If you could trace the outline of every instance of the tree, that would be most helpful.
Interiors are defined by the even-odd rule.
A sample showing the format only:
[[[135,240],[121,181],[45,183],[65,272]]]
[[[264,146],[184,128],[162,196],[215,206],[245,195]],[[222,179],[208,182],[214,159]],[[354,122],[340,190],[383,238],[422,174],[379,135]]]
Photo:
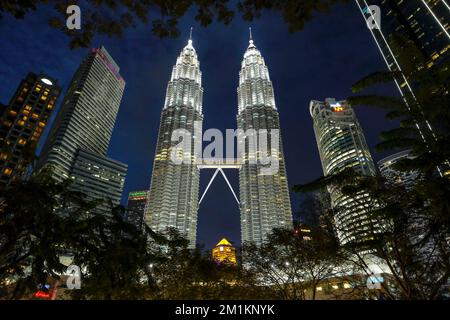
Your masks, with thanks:
[[[189,241],[183,237],[175,228],[169,228],[166,233],[166,238],[159,243],[160,247],[160,260],[152,265],[152,273],[156,280],[157,289],[153,298],[158,299],[222,299],[230,294],[230,288],[235,280],[235,269],[226,266],[218,265],[211,259],[210,255],[206,255],[200,246],[193,249],[189,248]]]
[[[7,298],[12,299],[30,298],[38,286],[61,278],[68,267],[61,262],[61,256],[73,257],[72,263],[80,266],[82,272],[82,289],[69,292],[74,299],[90,299],[94,298],[111,299],[135,299],[148,297],[155,288],[149,265],[158,259],[155,252],[154,239],[158,240],[163,237],[147,229],[146,233],[139,232],[134,225],[122,221],[122,207],[115,207],[110,214],[96,210],[101,200],[89,200],[84,194],[71,190],[69,182],[57,183],[51,177],[51,169],[43,169],[28,180],[15,183],[7,187],[1,195],[0,236],[0,285],[6,287],[8,283],[13,283],[13,291],[8,290]]]
[[[71,190],[69,182],[57,183],[51,177],[51,170],[45,169],[30,177],[29,181],[21,181],[7,187],[0,198],[0,287],[5,287],[6,299],[30,299],[38,286],[60,280],[60,286],[64,288],[66,265],[62,263],[61,257],[72,258],[70,263],[81,267],[81,289],[64,291],[63,298],[82,299],[218,299],[247,297],[248,298],[258,297],[259,292],[251,283],[252,275],[247,271],[240,268],[217,264],[201,248],[189,249],[188,242],[174,228],[163,234],[155,233],[145,225],[143,231],[130,224],[123,221],[123,207],[116,207],[110,212],[98,211],[97,207],[102,201],[88,201],[86,195]]]
[[[270,296],[280,299],[293,300],[302,300],[307,299],[306,293],[309,289],[312,293],[310,298],[315,300],[317,286],[325,280],[339,276],[342,271],[337,268],[343,260],[338,252],[337,242],[333,233],[328,233],[326,229],[316,228],[311,236],[313,240],[305,240],[304,237],[288,229],[276,229],[268,236],[268,241],[260,246],[253,244],[246,244],[243,249],[243,265],[254,274],[258,275],[258,285],[264,287],[266,291],[270,292]]]
[[[362,176],[349,169],[338,174],[321,178],[314,182],[303,186],[296,186],[295,190],[299,192],[307,192],[328,186],[335,186],[344,194],[352,197],[363,192],[369,195],[364,205],[370,208],[367,213],[373,227],[364,241],[343,246],[352,259],[352,263],[362,270],[368,270],[368,266],[363,252],[368,252],[388,267],[393,288],[383,284],[383,288],[391,298],[412,299],[438,299],[444,296],[450,273],[449,239],[450,183],[448,176],[448,161],[450,157],[450,126],[448,106],[450,103],[450,59],[444,59],[441,63],[430,68],[418,50],[411,41],[400,36],[393,36],[390,41],[403,68],[403,72],[377,72],[361,80],[352,87],[356,93],[371,85],[389,82],[401,77],[413,86],[414,93],[402,98],[371,95],[352,97],[347,100],[354,106],[374,106],[388,110],[387,119],[400,119],[400,127],[381,134],[382,142],[377,146],[378,150],[410,149],[412,157],[398,162],[392,167],[400,171],[418,173],[413,186],[409,187],[395,181],[390,181],[380,175],[372,176]],[[332,208],[335,214],[346,208]]]
[[[398,35],[392,35],[390,39],[390,45],[397,54],[397,58],[402,67],[402,72],[395,72],[385,71],[372,74],[362,79],[352,86],[353,92],[359,92],[368,87],[381,83],[388,83],[400,78],[411,84],[414,94],[408,93],[404,98],[373,95],[364,95],[349,97],[349,102],[355,107],[367,106],[381,108],[388,111],[386,119],[399,119],[400,127],[381,133],[382,142],[375,147],[379,151],[402,149],[400,150],[410,149],[415,159],[406,159],[400,162],[395,166],[402,171],[419,171],[427,178],[433,178],[438,167],[443,176],[449,168],[450,151],[448,147],[450,140],[450,114],[448,110],[450,103],[450,65],[449,52],[440,63],[430,67],[419,50],[412,41]]]
[[[90,223],[90,234],[85,237],[83,245],[74,247],[72,252],[74,256],[73,263],[80,266],[86,271],[82,276],[82,285],[81,290],[75,290],[71,292],[72,298],[77,299],[143,299],[151,297],[152,293],[155,289],[155,280],[151,273],[151,267],[158,259],[155,247],[151,245],[153,241],[152,234],[147,228],[145,232],[141,232],[133,225],[122,221],[124,208],[119,206],[113,209],[111,217],[102,215],[95,217],[95,223]]]
[[[387,181],[383,176],[361,176],[349,170],[331,177],[319,179],[315,184],[333,184],[339,187],[345,195],[353,196],[362,190],[368,194],[371,202],[369,207],[374,208],[367,213],[368,217],[375,228],[368,230],[365,240],[347,244],[342,247],[351,263],[369,276],[369,265],[367,258],[372,258],[384,265],[391,276],[392,288],[383,283],[383,288],[390,298],[413,299],[434,299],[442,297],[449,277],[450,268],[447,238],[447,229],[443,226],[436,225],[436,219],[427,204],[428,199],[415,191],[407,190],[403,185]],[[306,190],[314,186],[312,184],[302,187]],[[341,208],[335,208],[335,213]]]
[[[136,27],[137,23],[151,24],[153,33],[160,37],[178,37],[180,33],[178,26],[179,20],[191,10],[196,12],[195,18],[204,28],[216,20],[227,25],[231,22],[237,11],[248,22],[260,17],[263,11],[270,10],[280,13],[288,25],[291,32],[300,31],[309,20],[311,20],[314,12],[326,12],[335,4],[339,2],[348,2],[348,0],[318,0],[314,1],[304,0],[239,0],[235,9],[230,9],[229,0],[137,0],[129,1],[107,0],[93,0],[83,2],[82,11],[82,30],[69,30],[65,28],[67,15],[66,10],[68,6],[74,4],[71,0],[32,0],[22,1],[0,0],[0,20],[3,14],[9,14],[18,19],[22,19],[31,11],[37,10],[39,6],[49,3],[54,7],[56,14],[49,21],[50,26],[60,30],[70,37],[70,48],[89,47],[95,34],[102,34],[112,37],[121,37],[126,29]]]
[[[96,206],[95,202],[85,201],[83,196],[78,193],[69,191],[65,183],[56,183],[51,179],[50,174],[47,170],[43,170],[28,181],[14,184],[3,191],[1,196],[2,204],[2,213],[0,217],[0,280],[2,284],[9,280],[18,280],[11,298],[27,297],[40,284],[46,283],[48,276],[57,277],[66,268],[59,260],[59,255],[62,249],[73,244],[78,241],[76,230],[80,228],[74,218],[82,212],[90,210]],[[73,204],[65,216],[57,214],[55,210],[64,206],[67,200]]]

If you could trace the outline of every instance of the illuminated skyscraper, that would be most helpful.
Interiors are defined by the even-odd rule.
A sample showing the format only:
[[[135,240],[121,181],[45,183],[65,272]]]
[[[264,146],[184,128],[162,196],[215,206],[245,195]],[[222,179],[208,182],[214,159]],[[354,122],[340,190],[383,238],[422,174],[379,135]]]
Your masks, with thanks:
[[[96,211],[108,213],[112,210],[110,209],[120,205],[121,198],[128,166],[120,162],[95,153],[81,149],[79,149],[75,157],[71,170],[71,178],[73,182],[70,187],[73,190],[81,192],[87,195],[91,199],[103,199],[104,201],[96,207]]]
[[[371,32],[386,64],[390,70],[398,74],[395,78],[395,82],[398,89],[402,95],[406,99],[414,96],[415,84],[410,81],[404,76],[402,72],[405,68],[398,59],[398,54],[392,46],[390,39],[391,35],[395,34],[399,34],[411,40],[420,51],[426,62],[427,69],[439,64],[444,59],[448,59],[450,48],[450,1],[444,0],[355,0],[364,18],[370,20],[373,16],[370,9],[368,11],[369,6],[376,5],[380,8],[380,26],[376,21],[371,30]],[[426,123],[426,125],[416,125],[420,132],[424,135],[432,130],[431,124]],[[408,101],[409,106],[415,102]]]
[[[34,151],[47,124],[56,102],[60,94],[61,90],[56,81],[45,75],[37,75],[30,72],[20,84],[10,102],[7,106],[0,106],[0,144],[4,144],[0,153],[0,184],[7,184],[13,181],[20,180],[26,169],[26,159],[24,159],[25,150]]]
[[[279,132],[280,127],[279,116],[276,106],[273,88],[268,69],[260,52],[256,47],[252,38],[244,55],[239,76],[238,99],[238,114],[237,118],[238,128],[244,132],[253,128],[257,132],[268,130],[267,140],[269,144],[267,154],[263,155],[261,149],[255,150],[251,147],[250,139],[246,138],[245,145],[243,149],[242,162],[239,172],[241,217],[241,243],[252,242],[261,245],[273,228],[293,228],[293,222],[283,150],[281,135],[276,136],[275,132]],[[262,156],[272,157],[272,166],[276,160],[276,171],[269,174],[262,174],[262,169],[268,166],[262,162]],[[273,134],[278,142],[278,146],[271,144]]]
[[[232,245],[226,238],[223,238],[216,246],[212,251],[212,256],[214,261],[220,264],[237,265],[236,252],[235,248]]]
[[[414,185],[414,181],[418,178],[419,174],[413,171],[411,172],[403,172],[398,170],[392,167],[398,162],[403,159],[413,159],[412,155],[410,150],[406,150],[389,156],[379,161],[378,165],[380,172],[386,179],[392,183],[396,183],[404,185],[406,189],[411,189]]]
[[[376,41],[386,63],[391,70],[402,70],[396,59],[396,54],[389,44],[389,39],[391,35],[395,33],[403,35],[414,42],[421,52],[423,56],[429,63],[429,67],[438,62],[442,55],[450,49],[450,6],[448,0],[443,1],[429,0],[375,0],[371,1],[361,0],[356,0],[358,6],[365,19],[369,18],[371,14],[366,8],[371,5],[375,5],[379,6],[381,10],[380,25],[371,29],[373,36]],[[402,88],[408,89],[402,81],[401,82]]]
[[[58,181],[69,179],[75,180],[72,187],[94,198],[103,198],[114,205],[119,203],[124,182],[127,166],[119,162],[106,157],[108,148],[126,83],[119,73],[119,67],[104,47],[92,49],[79,67],[74,76],[55,120],[41,154],[38,169],[50,165],[53,169],[53,177]]]
[[[190,242],[190,246],[194,247],[196,243],[197,219],[199,184],[199,171],[194,151],[194,142],[196,138],[201,139],[201,124],[203,120],[202,109],[203,90],[201,82],[202,74],[200,70],[199,61],[191,40],[190,39],[179,56],[173,69],[167,88],[165,104],[161,113],[160,125],[149,194],[145,211],[145,220],[149,227],[156,231],[164,231],[169,227],[177,228]],[[179,164],[172,161],[171,154],[177,142],[171,142],[172,132],[177,129],[184,129],[190,132],[193,138],[190,153],[183,155],[184,159],[191,159],[190,163]],[[198,124],[198,131],[194,132],[194,121]]]
[[[350,168],[363,175],[376,175],[376,170],[361,127],[351,106],[345,101],[337,101],[331,98],[324,101],[311,101],[310,108],[310,113],[313,119],[315,133],[323,170],[325,176],[336,174]],[[349,242],[364,240],[368,230],[378,229],[368,219],[366,214],[369,208],[373,203],[366,193],[360,193],[354,197],[345,196],[335,187],[329,187],[333,208],[336,209],[335,219],[338,236],[342,244]]]

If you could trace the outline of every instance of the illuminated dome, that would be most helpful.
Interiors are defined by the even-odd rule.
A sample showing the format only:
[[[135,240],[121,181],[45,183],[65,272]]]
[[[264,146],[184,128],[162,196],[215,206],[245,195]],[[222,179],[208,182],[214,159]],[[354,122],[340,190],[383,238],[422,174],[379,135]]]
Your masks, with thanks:
[[[223,238],[216,246],[212,251],[212,256],[214,260],[215,261],[220,264],[238,265],[237,264],[236,255],[236,251],[235,249],[229,241],[225,238]]]

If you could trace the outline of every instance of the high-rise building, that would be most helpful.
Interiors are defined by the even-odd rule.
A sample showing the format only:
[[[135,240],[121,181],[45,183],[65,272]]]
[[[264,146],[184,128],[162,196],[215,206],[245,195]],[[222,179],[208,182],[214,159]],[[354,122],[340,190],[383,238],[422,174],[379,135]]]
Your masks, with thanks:
[[[133,191],[129,193],[126,214],[126,221],[134,225],[139,229],[142,229],[144,218],[145,207],[148,195],[147,189],[142,191]]]
[[[403,74],[405,67],[398,59],[398,54],[390,41],[391,34],[399,34],[414,42],[415,46],[419,49],[426,63],[427,68],[432,68],[450,57],[450,5],[448,0],[376,0],[355,0],[365,20],[375,22],[371,26],[371,32],[386,64],[390,70],[398,74],[395,78],[396,85],[408,105],[412,105],[416,102],[410,100],[415,98],[414,92],[417,85]],[[433,131],[431,123],[416,124],[424,140],[428,140],[427,135]],[[378,20],[373,14],[369,7],[373,5],[379,6],[381,12]]]
[[[266,153],[259,148],[253,151],[251,140],[246,138],[241,155],[242,162],[239,172],[241,219],[241,241],[262,244],[274,228],[293,228],[293,220],[281,137],[279,133],[280,125],[279,116],[275,101],[274,92],[268,69],[260,52],[251,38],[249,45],[244,55],[239,76],[237,126],[242,132],[252,129],[256,132],[267,131],[267,141],[269,146]],[[262,174],[262,169],[268,166],[262,160],[263,156],[272,159],[271,166],[276,161],[277,170],[268,174]],[[274,139],[278,140],[277,144],[271,145]]]
[[[21,82],[10,102],[9,105],[1,107],[0,116],[0,144],[2,144],[0,155],[0,184],[4,185],[21,179],[26,170],[27,164],[34,159],[26,159],[27,152],[32,157],[35,149],[53,111],[56,101],[60,95],[61,89],[58,85],[56,80],[42,74],[38,75],[30,72]]]
[[[235,248],[232,245],[226,238],[223,238],[216,246],[212,251],[212,257],[215,262],[221,264],[233,265],[237,265],[236,252]]]
[[[428,62],[429,67],[436,63],[450,48],[450,6],[447,0],[443,1],[429,0],[374,0],[370,1],[362,0],[356,0],[358,6],[366,20],[373,14],[367,8],[372,5],[378,5],[381,11],[380,25],[374,26],[371,30],[374,37],[386,63],[391,70],[402,70],[396,59],[397,53],[393,51],[389,43],[390,36],[395,33],[402,35],[413,41],[424,57]],[[405,88],[404,83],[401,88]]]
[[[411,172],[406,172],[400,171],[392,167],[398,162],[403,159],[413,159],[413,157],[410,150],[406,150],[401,152],[391,155],[383,159],[378,162],[378,167],[381,173],[386,179],[392,183],[396,183],[404,185],[407,190],[413,187],[415,182],[418,177],[418,173],[413,171]]]
[[[330,98],[325,101],[311,101],[310,108],[310,113],[313,119],[314,129],[324,174],[325,176],[337,174],[349,168],[353,169],[356,173],[364,175],[376,175],[376,170],[361,127],[354,111],[346,101],[340,101]],[[338,236],[342,244],[364,240],[369,235],[368,230],[377,232],[378,226],[373,224],[367,217],[367,213],[373,203],[368,195],[362,192],[353,197],[342,194],[337,187],[329,187],[333,210],[337,209],[335,215],[335,222]]]
[[[404,187],[407,191],[411,191],[420,178],[419,172],[415,171],[400,171],[394,167],[395,164],[404,159],[414,159],[414,157],[411,150],[404,150],[404,151],[393,154],[379,161],[378,165],[381,175],[385,177],[389,183]],[[431,237],[426,240],[426,235],[428,234],[429,226],[428,218],[419,210],[413,205],[404,212],[409,218],[406,224],[408,234],[412,243],[422,243],[415,248],[425,257],[433,257],[436,245],[432,237]]]
[[[197,165],[195,142],[197,138],[201,140],[203,115],[202,110],[203,90],[201,82],[202,75],[197,54],[190,39],[181,52],[172,71],[172,75],[167,87],[165,103],[161,113],[159,133],[153,167],[150,190],[145,211],[145,220],[149,227],[156,231],[164,231],[169,227],[173,227],[179,230],[190,242],[192,248],[196,243],[197,219],[200,171]],[[192,135],[191,153],[183,154],[183,158],[189,160],[180,164],[172,161],[171,156],[173,149],[179,143],[171,141],[172,133],[178,129],[184,129]]]
[[[113,204],[119,202],[121,191],[126,170],[126,166],[116,161],[106,158],[108,148],[126,83],[119,73],[119,67],[104,47],[92,49],[77,70],[72,80],[55,120],[41,154],[38,169],[47,166],[51,166],[53,170],[53,177],[58,181],[69,179],[74,180],[73,186],[92,196],[103,198],[111,200]],[[98,188],[99,183],[105,188]],[[87,174],[91,169],[92,175]]]
[[[103,203],[96,207],[97,211],[110,212],[111,208],[119,206],[127,171],[127,165],[90,151],[78,149],[71,170],[71,178],[73,181],[70,189],[81,192],[87,195],[89,199],[102,199]]]

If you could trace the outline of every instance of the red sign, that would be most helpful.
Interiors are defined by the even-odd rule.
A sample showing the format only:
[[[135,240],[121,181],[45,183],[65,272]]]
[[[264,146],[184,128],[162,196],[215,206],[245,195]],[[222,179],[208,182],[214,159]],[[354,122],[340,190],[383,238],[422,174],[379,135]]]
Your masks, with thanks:
[[[38,298],[42,298],[46,299],[50,298],[50,293],[39,290],[40,291],[37,291],[34,295],[34,297]]]

